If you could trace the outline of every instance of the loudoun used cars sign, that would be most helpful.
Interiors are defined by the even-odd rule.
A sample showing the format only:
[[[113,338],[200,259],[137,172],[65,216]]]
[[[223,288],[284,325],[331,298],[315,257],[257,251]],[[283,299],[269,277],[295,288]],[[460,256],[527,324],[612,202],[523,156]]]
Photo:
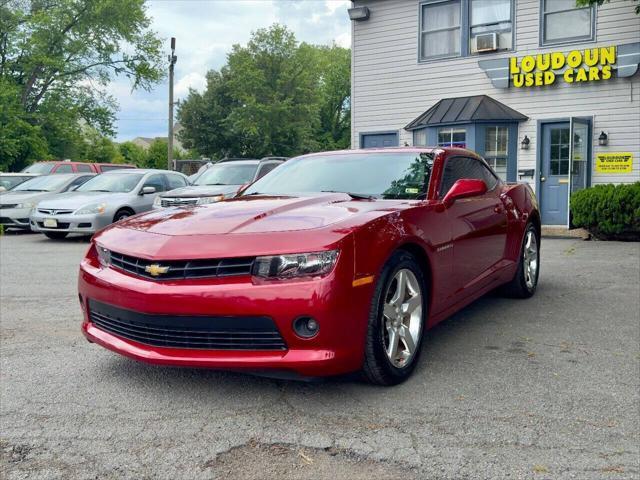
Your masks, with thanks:
[[[494,87],[503,89],[513,87],[519,88],[536,87],[561,84],[573,84],[577,85],[604,81],[615,78],[631,77],[637,72],[640,61],[640,42],[612,46],[596,47],[565,52],[548,52],[518,57],[507,57],[484,59],[478,61],[478,66],[486,73]]]
[[[612,75],[611,67],[616,63],[616,46],[592,48],[582,50],[573,50],[567,53],[557,52],[525,56],[521,58],[513,57],[509,59],[509,74],[511,83],[515,88],[549,85],[553,84],[559,79],[567,83],[590,82],[610,79]]]

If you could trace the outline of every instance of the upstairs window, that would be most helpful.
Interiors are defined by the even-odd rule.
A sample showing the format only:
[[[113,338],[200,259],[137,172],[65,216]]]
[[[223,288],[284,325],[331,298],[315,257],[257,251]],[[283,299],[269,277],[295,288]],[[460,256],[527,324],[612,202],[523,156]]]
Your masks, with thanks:
[[[425,60],[447,57],[458,56],[461,54],[461,0],[450,0],[434,3],[426,3],[421,5],[420,46],[420,59]]]
[[[511,50],[513,41],[512,28],[512,9],[511,0],[470,0],[470,24],[469,49],[472,54],[502,50]]]
[[[595,11],[594,7],[576,7],[576,0],[541,0],[541,18],[542,44],[544,45],[593,40],[595,35],[595,23],[594,19]]]

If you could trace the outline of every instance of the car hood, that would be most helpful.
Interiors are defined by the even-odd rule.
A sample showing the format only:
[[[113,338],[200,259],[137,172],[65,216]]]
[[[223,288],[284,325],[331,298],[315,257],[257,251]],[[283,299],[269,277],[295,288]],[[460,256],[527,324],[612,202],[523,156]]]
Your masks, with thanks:
[[[161,195],[163,197],[198,197],[220,195],[229,195],[237,192],[241,185],[193,185],[172,190]]]
[[[25,202],[37,202],[57,194],[50,192],[37,192],[15,191],[6,191],[0,198],[0,204],[4,205],[9,204],[17,204]]]
[[[348,195],[339,193],[307,197],[246,196],[208,205],[157,210],[130,219],[118,224],[119,228],[126,228],[158,234],[178,236],[191,235],[253,234],[273,232],[301,231],[323,228],[341,222],[355,225],[365,223],[370,219],[409,204],[405,201],[352,200]]]
[[[37,206],[50,209],[75,209],[89,204],[117,202],[119,200],[127,198],[132,194],[128,193],[94,192],[68,192],[57,195],[50,199],[45,200]]]

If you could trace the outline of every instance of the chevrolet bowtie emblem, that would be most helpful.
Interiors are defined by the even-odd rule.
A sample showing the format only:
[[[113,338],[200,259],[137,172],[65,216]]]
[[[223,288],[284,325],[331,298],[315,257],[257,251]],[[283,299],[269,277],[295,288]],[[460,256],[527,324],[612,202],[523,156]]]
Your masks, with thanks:
[[[164,274],[168,272],[169,268],[168,266],[162,266],[158,264],[152,264],[145,267],[145,272],[149,273],[151,276],[156,277],[160,275]]]

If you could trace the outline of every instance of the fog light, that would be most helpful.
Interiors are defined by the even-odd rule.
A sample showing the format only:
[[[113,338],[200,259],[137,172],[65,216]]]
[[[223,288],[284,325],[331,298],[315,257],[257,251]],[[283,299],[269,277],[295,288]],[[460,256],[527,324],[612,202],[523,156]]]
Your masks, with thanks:
[[[300,317],[295,319],[293,323],[293,329],[297,335],[303,338],[311,338],[318,334],[319,329],[319,325],[317,321],[310,317]]]

